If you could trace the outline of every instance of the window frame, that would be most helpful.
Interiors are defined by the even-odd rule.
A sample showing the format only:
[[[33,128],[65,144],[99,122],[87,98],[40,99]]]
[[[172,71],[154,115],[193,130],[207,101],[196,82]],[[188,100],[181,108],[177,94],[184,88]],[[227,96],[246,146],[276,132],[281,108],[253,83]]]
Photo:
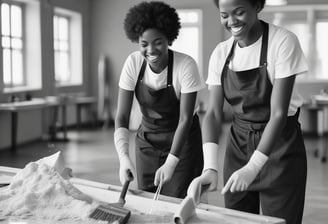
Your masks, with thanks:
[[[10,29],[10,32],[8,36],[4,36],[2,33],[2,29],[0,30],[1,32],[1,37],[0,44],[1,42],[2,68],[2,84],[4,88],[18,88],[22,87],[27,86],[27,81],[26,60],[26,33],[26,28],[24,24],[25,12],[25,4],[21,2],[15,1],[9,1],[3,0],[0,5],[2,8],[2,4],[8,4],[10,8],[13,6],[18,6],[21,10],[21,26],[22,24],[21,31],[21,37],[19,38],[22,42],[21,55],[22,53],[22,83],[20,84],[14,84],[13,79],[14,81],[13,66],[12,54],[15,49],[12,48],[11,44],[9,48],[4,48],[2,44],[2,41],[3,37],[8,37],[11,43],[15,37],[12,36],[11,29]],[[3,54],[5,49],[9,49],[11,53],[11,65],[10,63],[11,71],[11,80],[10,84],[6,84],[4,78],[4,71]],[[10,19],[9,24],[10,28],[11,28],[11,22],[12,18],[10,13],[9,18]],[[9,10],[9,14],[10,12],[12,10]],[[2,14],[1,12],[1,16],[2,18]]]
[[[84,55],[83,46],[83,31],[82,16],[80,12],[56,6],[54,8],[53,18],[57,14],[69,18],[69,23],[70,23],[68,32],[69,36],[70,43],[69,50],[70,51],[69,58],[70,75],[71,79],[67,82],[60,82],[62,83],[56,81],[56,88],[79,86],[85,85],[84,84],[83,59]],[[54,54],[54,76],[56,76],[55,71],[55,51]],[[53,78],[56,80],[56,77]],[[54,45],[53,48],[54,51]],[[54,44],[54,39],[53,41]],[[53,37],[54,38],[54,34]]]

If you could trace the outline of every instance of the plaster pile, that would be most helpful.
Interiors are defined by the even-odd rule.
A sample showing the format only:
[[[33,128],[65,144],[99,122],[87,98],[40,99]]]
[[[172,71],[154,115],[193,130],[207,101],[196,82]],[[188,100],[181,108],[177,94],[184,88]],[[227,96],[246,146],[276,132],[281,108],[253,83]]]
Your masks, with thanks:
[[[57,165],[64,166],[63,161],[59,162],[60,156],[55,154],[54,156],[29,163],[13,177],[9,186],[4,188],[0,189],[0,216],[7,219],[18,218],[27,220],[31,219],[36,220],[45,220],[39,223],[51,223],[50,221],[57,223],[73,223],[74,220],[78,223],[102,223],[88,218],[89,214],[98,206],[98,203],[94,202],[92,198],[84,194],[72,185],[69,181],[59,174],[58,170],[62,171],[68,169],[63,169]]]

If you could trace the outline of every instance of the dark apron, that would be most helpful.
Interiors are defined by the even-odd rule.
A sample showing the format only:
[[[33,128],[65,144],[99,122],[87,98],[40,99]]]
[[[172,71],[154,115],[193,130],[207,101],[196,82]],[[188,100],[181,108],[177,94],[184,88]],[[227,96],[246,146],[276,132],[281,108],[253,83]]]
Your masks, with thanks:
[[[299,110],[295,115],[289,117],[280,137],[275,144],[267,162],[254,181],[249,187],[248,191],[235,193],[228,192],[225,196],[225,205],[229,208],[255,213],[259,213],[260,201],[263,214],[273,216],[284,218],[287,224],[292,223],[301,223],[304,204],[305,189],[307,168],[305,148],[299,122],[298,121]],[[227,145],[224,164],[224,182],[225,184],[233,172],[243,167],[248,161],[259,143],[265,127],[270,118],[270,101],[272,90],[272,86],[267,73],[267,68],[268,24],[261,21],[263,26],[263,32],[260,62],[260,67],[244,71],[237,72],[230,70],[228,66],[233,54],[236,43],[235,40],[226,60],[221,79],[225,98],[232,108],[233,114],[233,120],[228,137]]]
[[[138,184],[139,188],[146,191],[155,192],[154,179],[157,169],[163,165],[170,151],[173,139],[179,120],[180,102],[176,96],[172,83],[173,57],[173,52],[169,50],[168,72],[167,77],[167,85],[165,89],[155,90],[145,85],[142,81],[146,66],[146,61],[144,61],[138,76],[138,81],[136,86],[135,93],[141,109],[142,115],[142,121],[137,133],[136,140],[136,165],[138,180]],[[200,175],[203,167],[202,144],[199,120],[198,116],[194,115],[188,138],[179,156],[180,161],[177,166],[170,182],[164,184],[162,188],[161,194],[181,198],[185,197],[188,187],[193,178]]]

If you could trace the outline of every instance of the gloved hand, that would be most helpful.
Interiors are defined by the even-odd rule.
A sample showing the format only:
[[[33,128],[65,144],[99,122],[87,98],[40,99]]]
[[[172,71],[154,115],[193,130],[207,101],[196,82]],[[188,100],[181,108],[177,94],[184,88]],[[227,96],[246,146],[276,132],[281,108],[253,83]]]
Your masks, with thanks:
[[[133,164],[129,156],[129,132],[128,128],[120,127],[115,130],[114,135],[114,140],[115,148],[117,152],[119,159],[120,163],[119,176],[121,184],[123,185],[126,180],[128,180],[132,181],[135,176],[136,176],[136,172]]]
[[[218,174],[217,171],[211,169],[207,169],[201,176],[196,177],[191,183],[188,188],[187,192],[187,196],[192,197],[194,200],[195,204],[199,204],[200,203],[201,195],[204,191],[208,190],[209,191],[213,191],[217,189],[218,178]]]
[[[136,172],[133,164],[129,156],[128,155],[124,155],[120,157],[120,164],[119,175],[120,181],[122,185],[124,184],[126,180],[132,181],[136,175]]]
[[[213,191],[217,189],[218,179],[218,154],[219,148],[218,144],[217,144],[213,142],[207,142],[203,144],[203,151],[204,163],[203,172],[201,176],[197,177],[193,180],[189,186],[187,191],[187,195],[193,198],[196,204],[198,204],[199,203],[202,189],[202,187],[207,186],[209,191]]]
[[[163,184],[169,181],[172,177],[174,171],[180,159],[172,154],[169,154],[164,164],[156,171],[154,181],[154,185],[157,186],[162,180],[162,184]]]
[[[228,180],[226,184],[223,188],[220,194],[224,194],[230,190],[232,192],[241,191],[245,191],[248,187],[254,180],[268,159],[266,155],[261,152],[257,150],[255,150],[249,161],[245,166],[238,170],[233,173]]]

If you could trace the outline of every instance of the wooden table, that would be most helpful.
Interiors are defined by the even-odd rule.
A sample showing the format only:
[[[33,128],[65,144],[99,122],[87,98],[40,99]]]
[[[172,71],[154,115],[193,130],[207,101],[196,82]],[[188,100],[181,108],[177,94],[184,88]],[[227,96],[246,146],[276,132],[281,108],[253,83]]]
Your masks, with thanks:
[[[52,122],[50,129],[50,139],[53,141],[67,141],[69,140],[67,136],[67,106],[72,105],[76,105],[76,116],[77,122],[76,126],[79,130],[81,126],[82,108],[87,107],[92,108],[90,107],[98,101],[95,97],[83,96],[73,96],[65,95],[63,96],[49,96],[45,98],[48,103],[48,105],[54,108],[53,111],[53,118],[51,124]],[[58,129],[57,124],[58,120],[59,110],[61,110],[61,115],[62,121],[61,128],[63,132],[63,138],[58,138],[57,135]]]
[[[18,113],[21,111],[25,111],[38,109],[42,109],[47,108],[48,104],[46,100],[41,98],[35,98],[29,101],[14,102],[8,103],[1,103],[0,106],[0,111],[9,112],[11,113],[11,152],[14,153],[16,152],[17,144],[17,138],[18,118]]]
[[[53,114],[51,123],[51,127],[49,132],[50,136],[50,140],[59,141],[68,141],[67,132],[67,105],[76,105],[76,113],[77,123],[76,125],[79,130],[81,123],[82,108],[91,106],[98,101],[95,97],[81,96],[63,97],[49,96],[51,97],[39,98],[34,98],[29,101],[25,101],[5,103],[0,103],[0,112],[11,112],[11,144],[10,148],[12,153],[16,153],[17,145],[18,119],[18,113],[22,111],[35,110],[42,110],[46,108],[53,108]],[[57,135],[58,130],[56,126],[58,119],[58,115],[60,109],[62,113],[62,121],[61,128],[63,132],[63,138],[58,138]]]
[[[181,199],[174,198],[160,195],[152,214],[148,214],[152,202],[153,194],[139,190],[132,190],[130,188],[126,196],[126,203],[124,207],[131,210],[131,216],[128,223],[134,224],[138,223],[142,224],[151,223],[174,223],[173,218],[174,213],[180,205]],[[248,224],[282,224],[286,223],[283,219],[247,213],[206,204],[200,203],[196,209],[196,214],[189,219],[188,224],[204,223],[209,224],[241,224],[239,223]],[[118,199],[122,187],[113,185],[76,178],[71,179],[71,181],[77,188],[94,199],[108,203],[115,203]],[[0,178],[2,174],[7,175],[14,175],[19,169],[8,167],[0,167]]]
[[[77,125],[77,129],[79,130],[81,126],[82,110],[84,108],[89,108],[90,112],[91,111],[90,107],[94,104],[97,103],[97,99],[95,97],[81,96],[79,97],[74,98],[74,103],[77,107],[76,111]],[[93,116],[93,114],[90,115]],[[95,122],[94,120],[93,123]]]

